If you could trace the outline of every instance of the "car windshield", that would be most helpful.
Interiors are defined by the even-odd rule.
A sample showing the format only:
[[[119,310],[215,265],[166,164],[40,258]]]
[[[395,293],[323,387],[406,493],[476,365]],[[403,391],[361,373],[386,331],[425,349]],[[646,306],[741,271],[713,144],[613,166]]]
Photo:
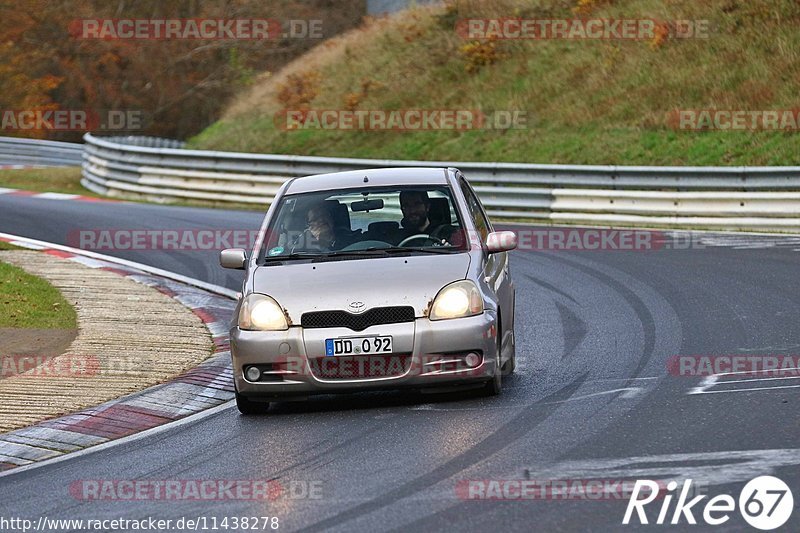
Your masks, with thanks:
[[[268,227],[260,259],[262,263],[292,259],[342,258],[368,256],[388,256],[398,254],[423,254],[464,252],[468,249],[466,235],[449,187],[444,186],[416,186],[408,187],[350,189],[288,195],[283,198]]]

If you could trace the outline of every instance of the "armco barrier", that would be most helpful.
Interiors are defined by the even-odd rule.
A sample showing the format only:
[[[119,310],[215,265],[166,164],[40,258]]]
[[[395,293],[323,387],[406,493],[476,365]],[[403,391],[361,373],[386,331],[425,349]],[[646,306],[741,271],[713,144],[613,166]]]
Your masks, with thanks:
[[[0,137],[0,165],[61,166],[81,166],[83,148],[83,144],[10,137]]]
[[[458,167],[470,178],[492,219],[599,225],[626,225],[656,227],[698,227],[715,229],[800,232],[800,167],[665,167],[579,166],[500,163],[406,161],[275,155],[189,150],[166,146],[170,141],[148,138],[99,138],[87,133],[83,159],[83,185],[95,192],[112,196],[139,196],[161,201],[196,199],[264,205],[269,203],[282,183],[290,178],[328,172],[385,167]]]

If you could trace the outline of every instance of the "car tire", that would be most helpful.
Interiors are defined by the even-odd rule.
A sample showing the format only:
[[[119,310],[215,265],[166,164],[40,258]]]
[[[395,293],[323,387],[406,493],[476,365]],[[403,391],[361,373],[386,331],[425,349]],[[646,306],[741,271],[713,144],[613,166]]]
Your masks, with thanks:
[[[500,348],[501,344],[500,335],[498,330],[497,340],[496,359],[496,365],[494,377],[487,382],[484,386],[483,393],[487,396],[496,396],[500,394],[502,389],[502,378],[503,372],[501,364],[501,352]]]
[[[503,366],[503,370],[504,376],[512,375],[515,371],[516,365],[516,338],[514,334],[515,304],[515,292],[514,297],[512,301],[511,312],[510,344],[509,348],[511,352],[510,356]]]
[[[256,402],[249,399],[235,390],[236,405],[240,413],[244,415],[256,415],[265,413],[269,407],[269,402]]]

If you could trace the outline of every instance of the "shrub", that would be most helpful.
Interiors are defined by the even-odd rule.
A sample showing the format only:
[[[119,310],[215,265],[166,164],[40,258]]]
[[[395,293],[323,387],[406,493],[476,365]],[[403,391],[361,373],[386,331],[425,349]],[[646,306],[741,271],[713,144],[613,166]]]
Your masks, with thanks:
[[[301,109],[308,106],[316,97],[319,93],[319,84],[321,77],[319,73],[310,71],[298,74],[290,74],[285,82],[279,85],[277,96],[278,101],[287,109]]]
[[[472,41],[461,46],[459,49],[461,55],[465,60],[465,70],[470,73],[475,72],[484,66],[494,64],[506,55],[499,50],[496,39],[492,38],[484,41]]]

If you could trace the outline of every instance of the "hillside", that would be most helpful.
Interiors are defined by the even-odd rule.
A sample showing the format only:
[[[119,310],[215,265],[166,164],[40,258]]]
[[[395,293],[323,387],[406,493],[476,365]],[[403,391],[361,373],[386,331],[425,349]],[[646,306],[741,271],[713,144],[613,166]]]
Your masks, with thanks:
[[[797,90],[800,84],[800,3],[793,0],[670,0],[533,0],[512,2],[493,0],[460,2],[439,8],[417,8],[390,18],[365,21],[360,28],[318,46],[277,73],[263,75],[225,111],[223,118],[190,141],[191,147],[252,152],[363,157],[588,164],[701,165],[800,165],[800,130],[786,131],[685,131],[676,127],[677,110],[790,110],[798,108]],[[462,18],[503,18],[535,19],[609,19],[709,20],[709,36],[703,39],[656,38],[644,40],[468,40],[455,29]],[[445,109],[526,111],[525,128],[505,130],[373,131],[328,131],[314,127],[293,131],[283,130],[280,112],[286,109],[341,110]]]

